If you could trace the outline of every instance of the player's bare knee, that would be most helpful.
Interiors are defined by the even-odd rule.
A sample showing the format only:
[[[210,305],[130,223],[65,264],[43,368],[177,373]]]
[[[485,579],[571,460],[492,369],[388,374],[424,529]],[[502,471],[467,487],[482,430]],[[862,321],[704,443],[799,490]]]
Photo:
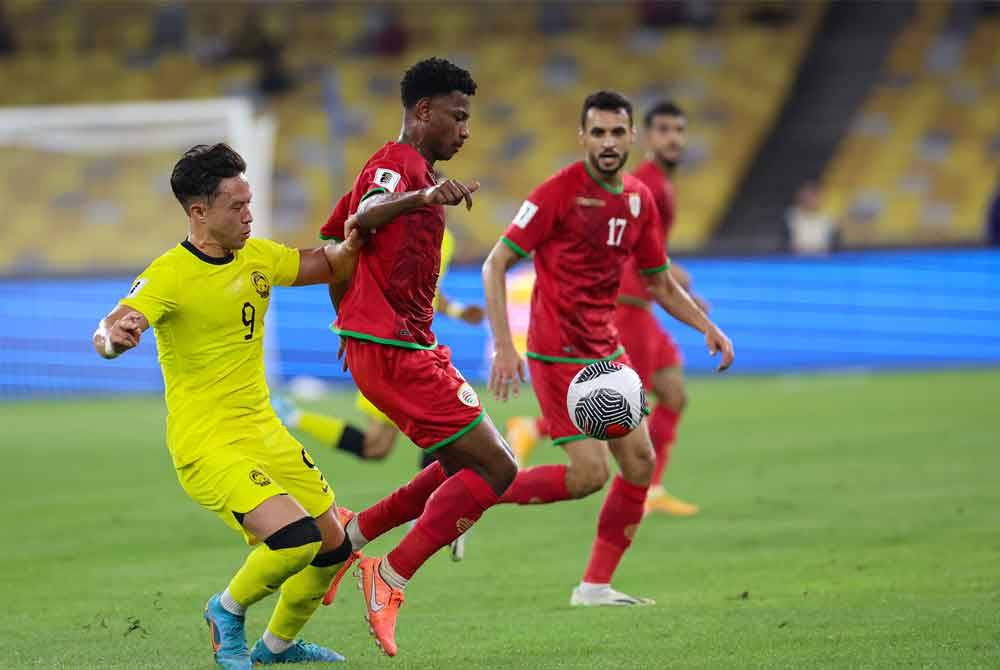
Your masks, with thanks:
[[[497,436],[499,441],[496,446],[497,454],[495,460],[493,477],[496,485],[494,489],[498,491],[498,495],[502,495],[501,488],[503,492],[512,484],[517,474],[518,468],[515,460],[509,447],[503,439]]]
[[[566,474],[566,482],[567,490],[573,498],[582,498],[590,495],[602,489],[610,478],[610,472],[607,463],[596,459],[571,463]]]

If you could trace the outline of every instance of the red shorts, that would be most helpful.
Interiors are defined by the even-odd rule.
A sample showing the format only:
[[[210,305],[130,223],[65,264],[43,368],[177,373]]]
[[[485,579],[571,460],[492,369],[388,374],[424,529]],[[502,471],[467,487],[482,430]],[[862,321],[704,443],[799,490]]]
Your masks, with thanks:
[[[528,362],[532,386],[539,404],[542,416],[546,422],[548,433],[555,445],[586,438],[575,426],[570,418],[567,407],[567,394],[570,383],[575,375],[587,365],[578,363],[554,363],[528,358]],[[613,360],[628,366],[633,366],[628,355],[624,353]]]
[[[647,390],[651,389],[652,374],[662,369],[680,367],[684,364],[682,355],[675,341],[660,325],[651,309],[628,305],[619,303],[616,308],[615,322],[622,342],[633,364],[633,368],[638,374]]]
[[[433,451],[454,441],[477,425],[485,415],[476,392],[451,363],[450,349],[444,345],[431,350],[412,349],[379,344],[351,337],[346,337],[346,353],[352,375],[359,390],[421,449]]]

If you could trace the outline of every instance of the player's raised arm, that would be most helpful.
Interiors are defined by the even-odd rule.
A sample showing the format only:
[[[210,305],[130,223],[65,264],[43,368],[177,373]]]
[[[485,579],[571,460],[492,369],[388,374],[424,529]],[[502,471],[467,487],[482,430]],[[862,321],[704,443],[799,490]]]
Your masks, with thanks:
[[[346,285],[355,272],[363,240],[360,232],[351,225],[350,218],[347,223],[347,237],[343,242],[326,244],[322,247],[299,250],[300,256],[299,270],[293,285],[298,286],[325,283],[333,285]]]
[[[149,328],[149,323],[143,314],[132,308],[124,305],[119,305],[100,321],[92,339],[95,350],[100,356],[106,359],[112,359],[139,344],[143,332]]]
[[[476,192],[481,185],[475,179],[467,185],[455,179],[446,179],[430,187],[418,190],[399,193],[377,193],[362,200],[356,213],[356,225],[366,230],[373,230],[412,210],[434,205],[456,205],[464,201],[469,210],[472,206],[472,193]]]
[[[708,317],[699,307],[689,294],[678,283],[669,272],[658,272],[646,277],[647,286],[651,294],[656,300],[670,315],[705,334],[705,341],[711,356],[721,351],[722,357],[718,368],[720,372],[726,370],[732,364],[734,357],[733,347],[728,337]]]
[[[498,241],[484,263],[482,270],[488,317],[495,348],[488,387],[497,399],[506,400],[512,390],[514,395],[518,395],[520,382],[526,379],[524,362],[514,347],[513,340],[508,318],[506,287],[506,273],[520,258],[504,241]]]

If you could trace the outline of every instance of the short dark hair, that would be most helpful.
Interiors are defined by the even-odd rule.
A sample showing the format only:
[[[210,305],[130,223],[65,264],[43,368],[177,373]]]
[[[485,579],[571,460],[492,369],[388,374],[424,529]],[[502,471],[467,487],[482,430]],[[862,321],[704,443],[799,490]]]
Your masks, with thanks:
[[[238,176],[246,171],[246,161],[226,143],[217,143],[213,145],[200,144],[188,149],[174,167],[170,179],[173,193],[184,209],[188,212],[192,201],[204,197],[210,204],[215,195],[220,183],[223,179]]]
[[[644,127],[647,129],[651,127],[654,119],[658,116],[686,117],[685,113],[677,104],[670,100],[662,100],[653,105],[646,113],[644,117]]]
[[[586,117],[588,112],[591,108],[607,111],[617,111],[625,108],[631,125],[633,118],[633,108],[631,102],[622,94],[618,92],[609,90],[601,90],[588,95],[585,100],[581,111],[580,124],[581,128],[585,127]]]
[[[455,90],[470,96],[474,95],[478,87],[468,71],[442,58],[433,57],[417,62],[406,71],[400,83],[402,105],[409,110],[422,98],[449,94]]]

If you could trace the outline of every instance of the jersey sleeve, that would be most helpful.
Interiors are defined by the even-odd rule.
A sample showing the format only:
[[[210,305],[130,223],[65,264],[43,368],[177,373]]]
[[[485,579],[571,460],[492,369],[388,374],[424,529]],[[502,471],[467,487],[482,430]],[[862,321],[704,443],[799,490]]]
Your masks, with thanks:
[[[126,296],[118,303],[139,311],[144,316],[151,326],[158,327],[170,313],[176,309],[178,304],[176,269],[166,262],[155,261],[136,278]]]
[[[647,188],[640,190],[640,195],[643,199],[642,210],[646,212],[640,237],[633,251],[637,269],[641,275],[649,275],[664,271],[669,268],[669,259],[667,258],[663,233],[663,227],[659,219],[660,215],[651,194]]]
[[[397,163],[386,159],[373,160],[366,166],[355,183],[354,193],[358,204],[370,196],[379,193],[402,193],[407,191],[409,186],[403,167]]]
[[[282,244],[268,240],[263,240],[270,256],[273,269],[273,284],[280,286],[291,286],[294,282],[298,275],[300,266],[300,253],[298,249],[288,247]]]
[[[557,180],[549,180],[536,188],[522,204],[503,236],[500,240],[521,257],[527,257],[536,247],[550,236],[559,216],[561,198]]]
[[[340,198],[333,211],[324,225],[320,228],[320,238],[324,240],[333,240],[339,242],[345,239],[344,226],[350,214],[351,193],[349,192]]]

